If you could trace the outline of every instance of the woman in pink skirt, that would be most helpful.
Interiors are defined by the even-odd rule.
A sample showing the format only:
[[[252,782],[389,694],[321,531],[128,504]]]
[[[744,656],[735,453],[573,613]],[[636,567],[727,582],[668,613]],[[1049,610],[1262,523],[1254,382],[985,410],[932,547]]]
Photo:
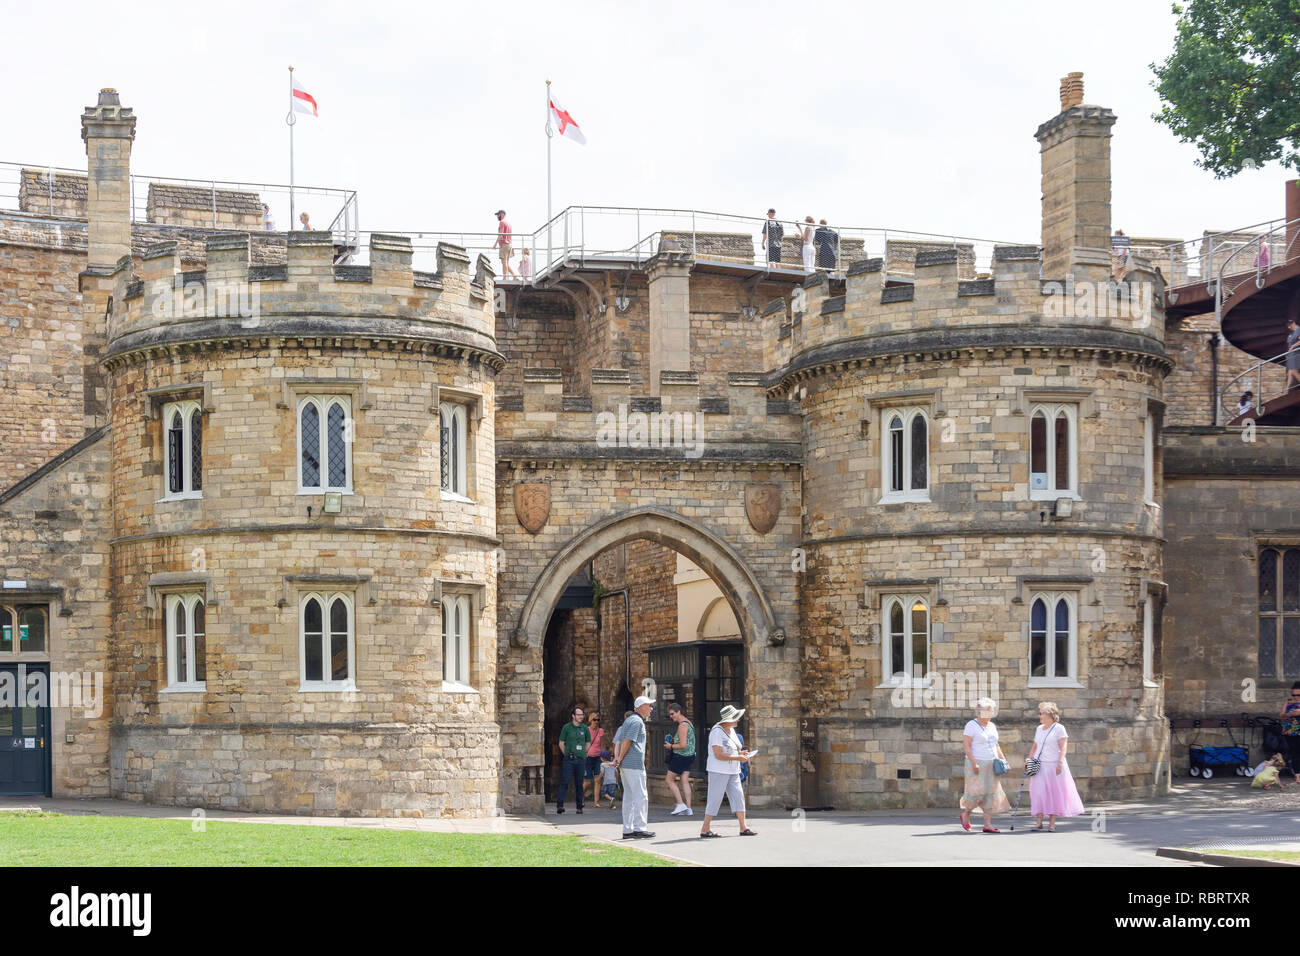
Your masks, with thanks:
[[[1056,832],[1055,824],[1057,817],[1077,816],[1085,811],[1066,761],[1068,737],[1064,727],[1059,721],[1060,713],[1055,702],[1041,702],[1038,707],[1040,726],[1036,729],[1030,757],[1038,757],[1040,764],[1038,772],[1030,778],[1031,812],[1036,816],[1036,824],[1030,831],[1043,832],[1043,816],[1048,816],[1047,832]]]

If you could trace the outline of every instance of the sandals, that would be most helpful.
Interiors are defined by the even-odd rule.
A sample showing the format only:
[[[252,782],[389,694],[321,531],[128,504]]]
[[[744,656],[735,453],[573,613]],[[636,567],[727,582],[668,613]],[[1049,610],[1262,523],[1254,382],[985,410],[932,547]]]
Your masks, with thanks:
[[[964,811],[959,818],[960,824],[965,831],[970,832],[971,830],[971,825],[967,815]]]
[[[700,838],[720,838],[721,834],[711,831],[703,832],[699,834]]]
[[[989,827],[985,826],[987,827],[983,827],[982,832],[987,833],[998,833],[1001,831],[995,827]]]
[[[754,830],[747,828],[739,832],[739,836],[754,836],[758,834]]]

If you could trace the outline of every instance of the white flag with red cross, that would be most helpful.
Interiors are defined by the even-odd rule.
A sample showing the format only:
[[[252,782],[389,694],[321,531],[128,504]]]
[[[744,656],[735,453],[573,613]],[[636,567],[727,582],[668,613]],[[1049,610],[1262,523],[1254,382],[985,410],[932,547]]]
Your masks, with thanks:
[[[315,98],[304,89],[298,82],[296,78],[291,78],[293,102],[293,111],[313,116],[318,118],[317,105]]]
[[[557,125],[559,134],[573,140],[582,145],[586,145],[586,139],[584,134],[576,121],[568,111],[560,107],[553,96],[549,98],[551,120]]]

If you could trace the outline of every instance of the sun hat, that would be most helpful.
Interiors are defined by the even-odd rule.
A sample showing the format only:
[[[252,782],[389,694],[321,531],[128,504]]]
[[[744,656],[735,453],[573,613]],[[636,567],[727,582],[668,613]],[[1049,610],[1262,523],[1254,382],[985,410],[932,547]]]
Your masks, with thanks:
[[[732,722],[737,722],[746,713],[745,709],[738,709],[731,705],[727,705],[722,708],[719,718],[719,723]]]

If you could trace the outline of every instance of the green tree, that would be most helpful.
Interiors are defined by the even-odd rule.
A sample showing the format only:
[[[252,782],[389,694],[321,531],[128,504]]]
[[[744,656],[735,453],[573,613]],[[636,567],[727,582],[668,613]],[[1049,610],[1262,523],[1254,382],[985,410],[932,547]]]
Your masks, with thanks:
[[[1191,0],[1189,5],[1172,7],[1179,17],[1174,52],[1160,65],[1151,65],[1157,79],[1152,83],[1162,100],[1162,110],[1153,117],[1170,128],[1182,141],[1195,143],[1202,155],[1197,164],[1222,179],[1240,172],[1243,167],[1279,160],[1286,166],[1300,168],[1300,0]]]

